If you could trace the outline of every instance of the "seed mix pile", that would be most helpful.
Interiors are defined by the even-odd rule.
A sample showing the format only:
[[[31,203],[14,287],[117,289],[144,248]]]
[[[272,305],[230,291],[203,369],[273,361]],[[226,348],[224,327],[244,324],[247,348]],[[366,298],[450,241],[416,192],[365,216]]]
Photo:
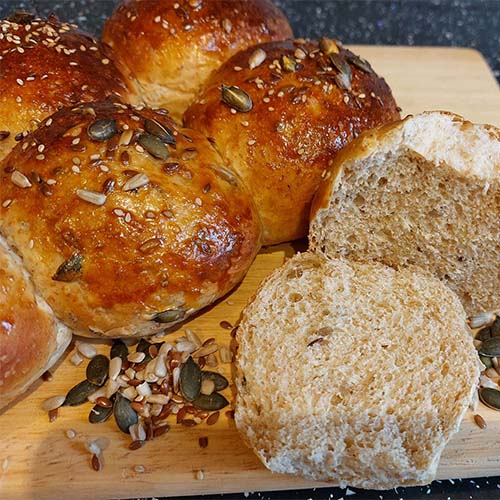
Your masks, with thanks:
[[[172,342],[151,342],[143,338],[139,340],[132,352],[123,340],[114,340],[110,350],[109,357],[98,353],[93,345],[83,342],[77,342],[75,351],[69,360],[75,365],[81,364],[85,358],[90,360],[86,368],[86,379],[71,388],[65,396],[57,395],[45,400],[41,408],[48,413],[51,422],[57,418],[59,408],[66,406],[77,406],[89,402],[93,404],[88,417],[89,423],[96,424],[104,422],[113,415],[118,428],[131,436],[130,450],[139,449],[148,441],[165,434],[170,428],[167,418],[174,414],[178,424],[191,428],[204,422],[208,425],[214,425],[219,419],[220,411],[228,406],[230,402],[220,393],[230,385],[223,375],[209,369],[217,367],[219,363],[216,352],[223,364],[232,362],[232,353],[228,347],[218,345],[212,337],[202,342],[192,330],[186,329],[185,335]],[[91,455],[91,466],[96,472],[103,468],[103,451],[109,444],[108,438],[100,438],[93,441],[87,440],[86,447]],[[208,446],[208,437],[199,437],[199,445],[202,449]],[[232,337],[236,331],[228,321],[222,321],[221,327],[232,330]],[[69,439],[73,439],[77,434],[70,428],[66,433]],[[230,409],[225,415],[232,419],[233,413]],[[49,381],[50,373],[43,378]]]

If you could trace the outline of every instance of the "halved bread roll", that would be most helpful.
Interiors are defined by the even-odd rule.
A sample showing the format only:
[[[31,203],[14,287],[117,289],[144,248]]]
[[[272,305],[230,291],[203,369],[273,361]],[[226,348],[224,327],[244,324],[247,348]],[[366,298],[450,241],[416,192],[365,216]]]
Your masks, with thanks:
[[[500,250],[499,229],[500,207],[500,130],[491,126],[473,124],[456,115],[443,112],[431,112],[408,118],[363,134],[336,157],[313,202],[310,235],[311,249],[332,258],[343,256],[362,261],[376,260],[391,266],[414,264],[429,270],[458,294],[469,314],[500,308]]]
[[[238,334],[236,425],[247,442],[270,470],[281,473],[291,473],[319,480],[330,480],[342,486],[382,489],[429,482],[434,478],[441,453],[449,439],[458,429],[474,390],[479,373],[478,360],[464,310],[455,294],[430,274],[415,267],[396,270],[378,263],[361,263],[326,259],[320,255],[305,252],[292,258],[265,281],[244,312]]]

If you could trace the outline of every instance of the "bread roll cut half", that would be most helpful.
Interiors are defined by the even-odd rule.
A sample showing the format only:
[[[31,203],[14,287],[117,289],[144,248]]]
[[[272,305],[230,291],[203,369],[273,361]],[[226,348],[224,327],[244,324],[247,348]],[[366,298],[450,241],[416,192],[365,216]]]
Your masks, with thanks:
[[[414,264],[428,269],[445,282],[458,294],[469,314],[500,308],[500,248],[499,237],[500,197],[500,130],[492,126],[473,124],[456,115],[443,112],[429,112],[365,133],[336,158],[326,178],[322,182],[313,204],[310,240],[312,249],[331,257],[343,256],[362,261],[376,260],[392,266]]]
[[[238,334],[236,425],[246,440],[267,467],[274,472],[295,474],[319,480],[330,480],[342,486],[382,489],[398,486],[429,483],[434,477],[441,453],[449,439],[457,430],[471,398],[479,372],[477,358],[463,308],[455,294],[433,276],[415,267],[396,270],[378,263],[358,263],[341,260],[329,260],[317,254],[307,253],[295,256],[266,280],[244,312]]]
[[[23,392],[57,361],[68,345],[71,339],[71,332],[56,319],[50,307],[36,292],[31,281],[20,260],[1,237],[0,240],[0,410]]]

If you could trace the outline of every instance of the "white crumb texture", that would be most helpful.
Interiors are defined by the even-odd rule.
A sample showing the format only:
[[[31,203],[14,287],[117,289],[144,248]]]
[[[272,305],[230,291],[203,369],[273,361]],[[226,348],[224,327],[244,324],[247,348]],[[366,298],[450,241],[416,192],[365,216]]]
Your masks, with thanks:
[[[244,312],[238,332],[239,345],[236,382],[238,390],[235,418],[237,426],[247,442],[271,471],[294,474],[318,480],[329,480],[341,486],[383,489],[404,485],[428,483],[434,478],[440,455],[449,438],[457,429],[471,399],[479,373],[477,357],[463,307],[453,293],[429,274],[416,268],[396,270],[377,263],[366,264],[326,259],[318,254],[306,253],[295,256],[266,280]]]

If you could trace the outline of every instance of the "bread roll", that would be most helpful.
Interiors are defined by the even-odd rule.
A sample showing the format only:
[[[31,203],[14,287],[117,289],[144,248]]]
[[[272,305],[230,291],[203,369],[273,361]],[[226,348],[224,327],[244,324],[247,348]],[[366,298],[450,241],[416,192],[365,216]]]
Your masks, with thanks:
[[[211,76],[204,91],[185,114],[185,125],[199,130],[216,140],[221,151],[247,184],[255,199],[264,227],[263,244],[267,245],[295,239],[306,235],[311,201],[320,179],[337,152],[361,132],[376,125],[398,119],[399,114],[390,90],[385,81],[376,75],[369,65],[333,40],[323,38],[320,42],[299,40],[264,44],[236,54]]]
[[[498,220],[500,216],[500,130],[491,126],[475,125],[458,116],[441,111],[406,118],[402,121],[367,133],[354,142],[339,155],[321,185],[314,203],[310,234],[311,248],[330,257],[343,256],[362,261],[376,260],[392,266],[414,264],[431,271],[457,293],[469,315],[500,308],[500,253],[498,243]]]
[[[6,156],[25,131],[35,128],[41,120],[58,110],[62,106],[68,106],[83,102],[113,97],[128,101],[130,97],[121,75],[111,59],[109,48],[98,42],[73,25],[59,22],[54,15],[45,20],[25,13],[20,13],[0,22],[0,159]]]
[[[236,424],[246,441],[270,470],[362,488],[387,489],[402,485],[426,484],[434,478],[441,453],[449,439],[458,429],[474,390],[479,374],[479,364],[464,310],[455,294],[429,274],[415,267],[395,270],[378,263],[359,263],[326,259],[319,254],[305,253],[290,259],[264,282],[244,312],[238,333]]]
[[[175,119],[180,119],[183,113],[212,72],[237,51],[262,42],[291,38],[293,34],[285,16],[268,0],[123,0],[106,23],[103,32],[103,40],[113,48],[118,62],[128,76],[128,82],[144,100],[147,105],[154,107],[166,107]]]
[[[71,339],[71,332],[55,319],[53,312],[47,304],[36,292],[20,260],[0,237],[0,408],[6,406],[16,397],[22,393],[47,370],[51,367],[67,347]]]
[[[236,175],[222,165],[222,160],[212,143],[193,130],[178,129],[165,114],[126,106],[119,103],[101,102],[66,108],[53,115],[17,146],[1,165],[0,202],[0,230],[19,253],[37,288],[60,319],[79,335],[111,337],[146,336],[173,326],[223,295],[239,282],[259,249],[261,226],[251,198]]]

